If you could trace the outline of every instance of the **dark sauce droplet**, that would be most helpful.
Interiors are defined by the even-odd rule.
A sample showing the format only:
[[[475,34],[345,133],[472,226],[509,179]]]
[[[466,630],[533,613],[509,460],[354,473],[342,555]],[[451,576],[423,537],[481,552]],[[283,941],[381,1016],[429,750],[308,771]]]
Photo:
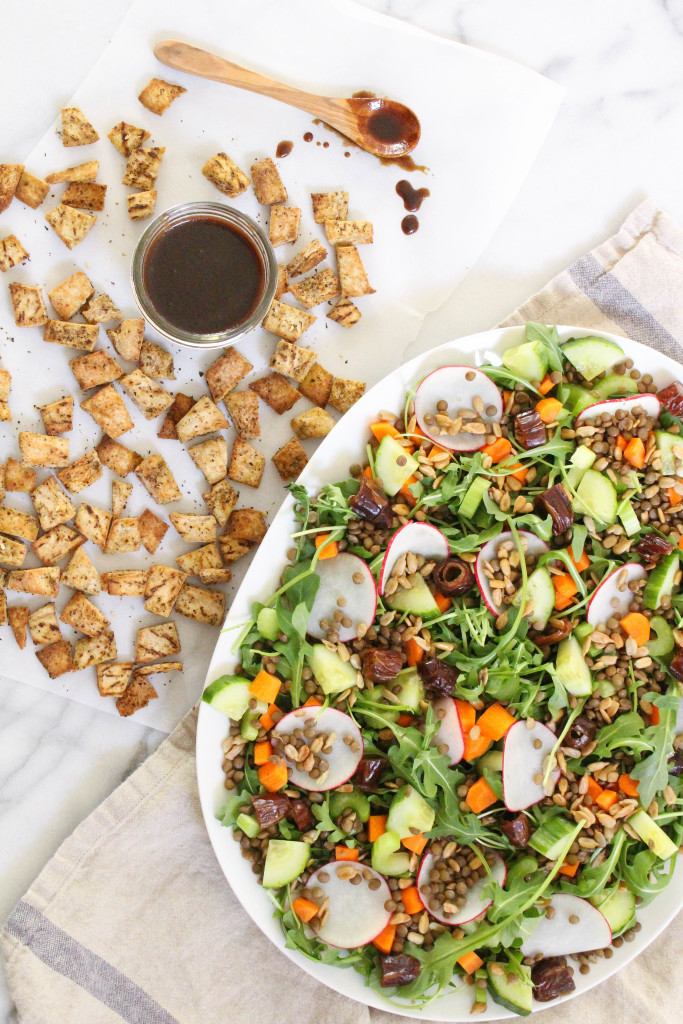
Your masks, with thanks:
[[[276,158],[282,158],[288,156],[292,152],[293,146],[293,142],[288,140],[284,140],[279,142],[276,151]]]
[[[329,147],[329,143],[328,141],[324,141],[323,144],[323,148],[327,148]]]
[[[396,192],[403,200],[404,207],[407,211],[414,212],[419,210],[424,200],[430,196],[430,190],[426,188],[414,189],[407,180],[400,180],[396,186]]]
[[[360,90],[352,94],[352,98],[373,98],[377,95],[373,92],[365,90]]]
[[[311,142],[313,139],[313,133],[311,132],[306,132],[303,136],[304,141],[307,142]]]
[[[404,234],[411,235],[417,231],[419,227],[419,221],[417,217],[412,214],[407,215],[401,222],[401,228]]]

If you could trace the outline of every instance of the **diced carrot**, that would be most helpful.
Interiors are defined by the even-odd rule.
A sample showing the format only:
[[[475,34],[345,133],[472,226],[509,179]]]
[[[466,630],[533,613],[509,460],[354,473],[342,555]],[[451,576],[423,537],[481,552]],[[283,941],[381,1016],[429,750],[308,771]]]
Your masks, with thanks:
[[[404,484],[403,484],[398,493],[407,501],[405,502],[413,507],[416,503],[416,498],[408,488],[417,482],[417,478],[412,474]]]
[[[266,732],[273,728],[275,722],[272,715],[279,710],[275,703],[271,703],[266,711],[260,716],[259,721],[261,726]]]
[[[618,433],[616,440],[616,447],[623,452],[627,445],[626,438],[622,435]]]
[[[536,410],[544,423],[551,423],[556,420],[563,407],[561,402],[555,398],[542,398],[536,405]]]
[[[254,761],[257,766],[266,764],[273,753],[273,748],[271,742],[267,740],[255,742],[254,749]]]
[[[404,649],[406,654],[407,664],[410,668],[416,666],[422,659],[424,654],[424,650],[412,636],[407,642]]]
[[[617,793],[613,790],[609,789],[604,789],[602,793],[596,797],[595,803],[601,808],[607,812],[611,806],[618,801],[619,798]]]
[[[386,832],[387,815],[370,815],[368,819],[368,841],[373,842]]]
[[[413,723],[414,719],[410,714],[404,712],[400,712],[398,719],[398,724],[403,727],[409,726]]]
[[[642,468],[644,464],[645,456],[645,448],[643,440],[639,437],[633,437],[627,444],[624,450],[623,455],[624,459],[637,469]]]
[[[426,837],[421,833],[417,835],[407,837],[401,840],[403,846],[405,847],[415,854],[420,855],[424,849],[427,843]]]
[[[433,460],[438,459],[445,455],[447,455],[450,459],[451,451],[435,443],[430,450],[427,456],[428,460]]]
[[[480,968],[483,964],[482,960],[474,950],[461,956],[457,962],[468,975],[472,974]]]
[[[330,541],[331,533],[324,533],[317,536],[315,540],[315,545],[319,552],[319,560],[322,560],[334,557],[337,555],[339,549],[336,541]]]
[[[587,788],[586,792],[592,801],[596,802],[597,798],[603,793],[603,789],[589,774],[587,784]]]
[[[573,564],[578,572],[582,572],[590,566],[590,560],[584,548],[578,562],[574,557],[572,551],[572,545],[568,545],[566,549]]]
[[[482,453],[489,456],[493,463],[497,463],[508,457],[512,450],[512,443],[506,438],[502,437],[498,437],[493,443],[483,446]]]
[[[322,705],[321,701],[311,695],[301,707],[307,707],[316,706],[321,707]]]
[[[659,724],[660,718],[660,712],[659,707],[653,706],[651,711],[649,715],[649,721],[651,726],[655,726]]]
[[[515,718],[499,703],[495,703],[488,708],[479,718],[477,723],[484,734],[491,738],[494,742],[503,738],[506,734],[508,730],[515,722]]]
[[[320,909],[318,905],[312,901],[298,896],[293,902],[292,907],[293,911],[303,922],[307,923],[318,913]]]
[[[515,463],[510,469],[507,474],[513,477],[521,483],[525,483],[528,473],[528,467],[523,466],[521,463]]]
[[[476,711],[472,704],[467,701],[456,699],[455,702],[458,712],[462,731],[464,735],[467,735],[472,727],[475,723],[476,715]]]
[[[261,783],[268,792],[276,792],[287,785],[288,777],[287,767],[284,763],[276,764],[268,762],[258,768],[258,776]]]
[[[279,692],[281,685],[281,681],[276,677],[262,669],[249,686],[249,692],[258,699],[263,701],[269,705],[274,702]]]
[[[362,475],[368,479],[372,480],[373,478],[373,474],[370,466],[368,464],[363,470],[363,471]]]
[[[337,846],[335,849],[335,860],[355,861],[359,861],[359,850],[356,848],[352,848],[345,846]]]
[[[452,605],[451,599],[437,591],[434,595],[435,602],[439,610],[442,614],[451,609]]]
[[[682,536],[679,541],[678,544],[679,549],[683,550],[683,536]]]
[[[377,441],[381,441],[384,437],[388,435],[395,438],[401,436],[399,431],[389,421],[379,421],[370,424],[370,429]]]
[[[479,814],[498,800],[497,796],[491,788],[484,777],[480,777],[469,789],[465,799],[467,804],[474,813]]]
[[[682,501],[683,501],[683,495],[679,494],[673,487],[666,490],[666,494],[670,505],[672,508]]]
[[[650,622],[646,616],[638,612],[631,612],[620,620],[620,624],[628,636],[632,638],[636,643],[640,647],[646,644],[650,637],[651,631]]]
[[[480,732],[477,739],[472,739],[469,733],[465,734],[464,755],[464,759],[470,762],[483,755],[488,750],[491,745],[492,741],[488,736]]]
[[[411,886],[399,891],[401,899],[403,903],[406,913],[413,915],[420,912],[424,909],[424,904],[421,898],[418,890],[416,886]]]
[[[574,596],[577,592],[578,588],[572,576],[568,573],[552,574],[552,582],[556,593],[555,604],[555,608],[559,610],[565,609],[573,603]]]
[[[538,391],[543,395],[545,395],[555,386],[549,374],[546,373],[543,379],[540,383],[538,387]]]
[[[432,439],[421,429],[419,425],[415,425],[413,431],[406,435],[412,437],[416,437],[421,440],[425,439],[430,440]]]
[[[507,403],[511,396],[513,395],[513,391],[504,389],[503,392],[503,399],[504,403]]]
[[[618,781],[619,789],[626,795],[634,798],[638,798],[638,781],[633,779],[629,774],[621,774]]]
[[[570,864],[565,861],[559,869],[557,873],[564,875],[568,877],[574,877],[578,870],[579,864],[578,860],[575,864]]]
[[[381,953],[389,954],[392,949],[395,937],[396,929],[395,925],[388,924],[378,936],[373,940],[373,944]]]

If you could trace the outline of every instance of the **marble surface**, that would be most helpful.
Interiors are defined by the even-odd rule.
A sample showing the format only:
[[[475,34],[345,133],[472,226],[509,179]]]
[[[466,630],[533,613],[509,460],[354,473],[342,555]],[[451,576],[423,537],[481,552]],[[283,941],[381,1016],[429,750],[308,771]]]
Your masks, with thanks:
[[[647,193],[683,222],[683,192],[680,187],[683,151],[683,1],[674,0],[556,0],[551,6],[544,0],[363,0],[367,5],[460,40],[518,60],[567,87],[567,98],[529,177],[497,233],[470,274],[444,306],[426,319],[417,343],[421,348],[493,325],[565,265],[603,239]],[[64,837],[163,740],[162,734],[129,720],[122,721],[0,676],[0,920],[4,918]],[[4,22],[1,45],[4,81],[21,81],[21,88],[0,106],[0,160],[16,158],[30,151],[50,123],[55,105],[66,101],[99,54],[128,6],[128,0],[111,0],[94,14],[84,0],[60,0],[59,4],[40,3],[40,18],[24,18],[16,4]],[[16,1019],[0,973],[0,1021]]]

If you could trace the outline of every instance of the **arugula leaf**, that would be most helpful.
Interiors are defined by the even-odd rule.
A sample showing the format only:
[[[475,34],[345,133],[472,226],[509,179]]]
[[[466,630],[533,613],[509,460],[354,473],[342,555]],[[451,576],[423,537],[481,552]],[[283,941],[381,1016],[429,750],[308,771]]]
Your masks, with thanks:
[[[526,323],[526,337],[527,341],[541,341],[548,351],[549,367],[551,371],[563,372],[564,362],[559,335],[556,326],[547,327],[546,325],[532,321]]]
[[[646,729],[644,735],[652,749],[652,753],[637,764],[630,772],[631,776],[639,781],[639,799],[643,807],[647,808],[654,798],[668,784],[668,760],[671,753],[676,723],[676,710],[673,706],[661,708],[659,723]]]
[[[597,732],[597,744],[591,756],[595,758],[609,757],[616,748],[627,747],[632,752],[652,749],[650,743],[639,737],[644,727],[644,722],[640,714],[634,710],[623,714],[618,717],[609,725],[604,726]]]
[[[311,810],[318,823],[314,828],[317,832],[326,834],[326,841],[334,843],[338,842],[345,838],[346,834],[338,828],[331,816],[329,806],[329,793],[321,804],[311,804]]]

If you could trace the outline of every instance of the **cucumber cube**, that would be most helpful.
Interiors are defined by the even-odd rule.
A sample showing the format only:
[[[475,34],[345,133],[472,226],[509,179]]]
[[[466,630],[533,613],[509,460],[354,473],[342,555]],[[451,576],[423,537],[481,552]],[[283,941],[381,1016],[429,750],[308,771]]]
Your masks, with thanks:
[[[502,356],[503,365],[514,374],[528,381],[540,382],[547,372],[549,363],[548,351],[545,345],[539,341],[531,341],[509,349]]]
[[[388,830],[372,843],[371,864],[373,869],[386,876],[397,877],[409,875],[410,866],[410,855],[404,851],[400,852],[400,838],[395,832]]]
[[[272,839],[268,843],[264,867],[263,880],[263,886],[267,888],[278,888],[297,879],[306,867],[310,857],[310,846],[304,842]]]
[[[307,660],[315,678],[326,695],[336,694],[356,685],[356,671],[349,662],[344,662],[335,651],[329,649],[322,644],[315,644]]]
[[[592,680],[590,671],[583,656],[580,645],[575,636],[571,635],[558,644],[555,669],[557,677],[564,686],[568,693],[574,696],[589,696],[592,692]]]
[[[652,818],[644,810],[640,809],[628,818],[628,822],[638,835],[649,847],[653,853],[664,861],[677,854],[678,847]]]
[[[225,675],[214,681],[204,692],[202,700],[228,716],[232,721],[240,721],[247,710],[252,695],[249,691],[250,680],[241,677]]]
[[[382,482],[383,489],[387,495],[394,496],[408,480],[418,467],[418,461],[390,435],[386,435],[381,441],[375,456],[375,467],[376,475]]]
[[[423,797],[413,788],[409,786],[403,786],[395,795],[390,806],[387,822],[387,829],[396,833],[400,839],[408,838],[413,835],[426,832],[432,828],[435,818],[435,812]]]
[[[570,341],[562,347],[563,354],[568,360],[582,375],[586,380],[591,381],[602,373],[610,369],[625,358],[625,354],[619,345],[606,339],[595,337],[590,337]]]

